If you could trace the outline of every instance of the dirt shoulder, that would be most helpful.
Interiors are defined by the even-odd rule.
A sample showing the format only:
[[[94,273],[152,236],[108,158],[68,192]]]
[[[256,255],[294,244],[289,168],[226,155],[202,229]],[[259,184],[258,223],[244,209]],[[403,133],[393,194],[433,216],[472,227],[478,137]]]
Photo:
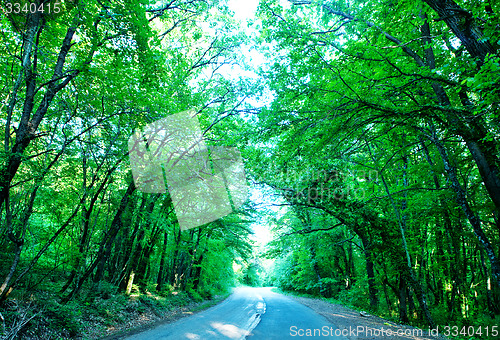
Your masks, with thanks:
[[[444,340],[448,338],[440,335],[438,336],[429,335],[428,329],[419,329],[411,326],[398,324],[364,312],[360,312],[341,305],[328,302],[320,299],[291,296],[287,296],[312,309],[317,313],[323,316],[332,324],[338,327],[338,335],[342,335],[351,340],[362,339],[386,340],[402,339],[413,340],[434,339]]]

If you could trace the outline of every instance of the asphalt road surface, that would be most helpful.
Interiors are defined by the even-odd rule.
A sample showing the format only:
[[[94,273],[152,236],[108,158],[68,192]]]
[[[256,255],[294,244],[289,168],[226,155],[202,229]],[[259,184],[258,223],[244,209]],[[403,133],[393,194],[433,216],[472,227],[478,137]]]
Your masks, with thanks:
[[[237,339],[260,340],[285,339],[339,339],[346,340],[347,338],[335,336],[336,327],[330,324],[326,319],[309,308],[282,295],[272,292],[270,288],[237,288],[231,296],[220,304],[201,312],[169,324],[165,324],[151,330],[125,338],[131,340],[194,339]]]

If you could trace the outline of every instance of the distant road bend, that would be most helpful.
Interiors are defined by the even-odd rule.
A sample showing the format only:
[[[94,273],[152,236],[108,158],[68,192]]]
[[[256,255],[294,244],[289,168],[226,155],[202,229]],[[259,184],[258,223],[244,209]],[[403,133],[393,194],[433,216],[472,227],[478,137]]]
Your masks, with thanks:
[[[184,318],[172,323],[162,325],[151,330],[128,337],[129,340],[193,339],[238,339],[261,340],[306,338],[307,339],[348,339],[344,337],[335,336],[336,327],[330,324],[326,319],[309,308],[285,296],[272,292],[270,288],[237,288],[231,296],[220,304],[189,317]],[[316,337],[312,332],[316,330]]]

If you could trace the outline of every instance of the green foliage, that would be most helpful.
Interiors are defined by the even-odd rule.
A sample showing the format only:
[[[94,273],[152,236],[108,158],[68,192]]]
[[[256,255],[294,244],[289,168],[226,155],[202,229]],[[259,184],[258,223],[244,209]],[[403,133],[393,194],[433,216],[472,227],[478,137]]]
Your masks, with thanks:
[[[497,224],[499,203],[494,194],[499,188],[489,182],[484,165],[499,167],[498,91],[492,90],[498,82],[498,32],[492,29],[498,13],[478,3],[458,3],[466,13],[473,13],[468,22],[479,36],[478,45],[492,40],[492,48],[482,45],[488,53],[476,51],[457,32],[458,28],[451,30],[444,14],[436,12],[432,1],[400,1],[388,3],[383,1],[315,2],[297,2],[287,7],[276,0],[261,6],[259,14],[263,27],[257,42],[274,48],[261,48],[270,61],[261,71],[273,100],[252,123],[257,131],[245,151],[252,167],[249,171],[256,182],[262,183],[286,205],[274,227],[275,238],[267,256],[277,259],[270,280],[282,289],[338,298],[345,303],[391,315],[398,313],[403,322],[429,323],[469,322],[472,314],[479,318],[500,312],[493,301],[499,302],[498,274],[500,267],[496,256],[484,257],[483,249],[493,249],[498,242]],[[397,310],[402,295],[407,311]],[[479,226],[473,215],[481,216]],[[484,231],[483,239],[475,236]],[[475,153],[480,149],[484,157]]]
[[[262,280],[260,275],[258,266],[254,264],[250,264],[244,268],[242,275],[242,283],[246,285],[255,287],[263,285],[262,284]]]
[[[254,286],[271,283],[282,289],[333,298],[388,315],[398,313],[403,322],[450,324],[489,324],[488,317],[498,315],[500,266],[498,257],[499,181],[500,124],[499,95],[500,74],[498,9],[481,1],[455,2],[462,9],[444,8],[449,14],[437,13],[431,1],[294,1],[263,1],[252,25],[260,30],[252,40],[233,18],[224,2],[190,1],[100,1],[82,1],[58,16],[0,17],[0,79],[2,84],[0,174],[0,300],[9,320],[23,321],[7,306],[12,301],[38,300],[47,320],[37,316],[40,326],[61,337],[76,337],[84,332],[86,321],[114,325],[134,315],[151,313],[159,317],[172,308],[218,295],[239,282]],[[248,177],[282,210],[267,209],[275,238],[268,246],[266,257],[276,259],[271,273],[265,273],[250,238],[257,208],[249,203],[230,215],[194,229],[181,231],[169,193],[138,193],[132,181],[127,155],[129,136],[150,123],[188,109],[194,109],[209,146],[237,146],[242,152]],[[256,74],[260,79],[229,77],[223,69],[245,62],[239,46],[257,46],[267,61]],[[39,330],[28,324],[24,336],[31,336]],[[449,27],[456,16],[460,27]],[[405,299],[407,311],[399,309]]]
[[[241,106],[240,91],[249,85],[242,80],[230,79],[220,68],[237,59],[238,47],[246,37],[236,26],[225,5],[200,1],[174,1],[170,4],[153,1],[91,1],[82,2],[58,17],[46,17],[41,22],[35,14],[23,16],[24,24],[19,27],[3,16],[0,20],[0,59],[3,66],[0,76],[3,83],[1,114],[4,135],[0,158],[0,187],[5,188],[0,194],[0,274],[2,285],[0,304],[10,294],[22,300],[32,295],[36,298],[50,292],[47,327],[67,329],[65,336],[74,336],[85,331],[84,322],[101,322],[107,325],[123,322],[128,314],[152,312],[159,315],[172,307],[212,298],[234,285],[233,260],[250,256],[251,250],[248,206],[223,219],[192,230],[180,232],[172,200],[168,193],[156,194],[138,193],[133,183],[128,160],[128,140],[135,130],[172,114],[193,108],[211,145],[235,146],[240,141],[232,128],[245,123],[242,118],[228,119]],[[200,22],[211,22],[208,30]],[[138,299],[125,299],[124,294]],[[11,268],[15,275],[9,278]]]
[[[49,300],[45,306],[47,311],[47,316],[54,321],[51,324],[51,326],[58,330],[64,330],[64,332],[67,332],[67,336],[74,337],[79,334],[82,329],[83,323],[83,312],[84,308],[78,301],[73,301],[65,305],[60,304],[54,300]]]
[[[194,290],[188,290],[187,293],[190,298],[194,301],[196,302],[200,302],[204,299],[201,294]]]
[[[345,305],[354,307],[358,309],[364,310],[368,310],[370,309],[366,302],[369,300],[368,291],[367,287],[368,285],[366,278],[367,277],[357,278],[356,284],[348,290],[344,289],[339,289],[339,293],[334,298],[338,301]]]

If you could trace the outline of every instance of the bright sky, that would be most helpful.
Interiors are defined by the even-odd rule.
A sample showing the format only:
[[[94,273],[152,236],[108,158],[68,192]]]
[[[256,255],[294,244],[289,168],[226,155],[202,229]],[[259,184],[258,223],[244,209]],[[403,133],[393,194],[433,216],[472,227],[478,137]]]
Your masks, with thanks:
[[[241,26],[247,33],[250,36],[257,32],[252,28],[247,26],[247,21],[254,18],[260,0],[228,0],[228,6],[235,14],[234,19],[241,21]],[[250,63],[257,67],[265,62],[263,55],[249,46],[244,45],[242,48],[242,56],[245,56],[245,62]],[[250,77],[255,76],[252,72],[247,72],[236,66],[232,68],[230,73],[234,74],[234,77],[243,76]]]
[[[253,17],[254,17],[259,1],[260,0],[229,0],[228,3],[230,9],[235,12],[235,18],[240,20],[245,21]]]
[[[228,3],[229,8],[235,13],[234,18],[240,20],[244,29],[245,27],[249,35],[253,32],[253,28],[247,28],[247,20],[254,18],[260,0],[229,0]],[[252,226],[255,233],[254,238],[256,240],[257,244],[262,246],[272,240],[272,235],[269,229],[271,227],[257,223]],[[272,200],[256,188],[250,188],[249,199],[261,206],[266,206],[277,212],[278,209],[272,207]],[[248,46],[243,47],[242,55],[247,56],[246,62],[252,63],[254,66],[258,66],[264,63],[265,59],[262,54]],[[238,67],[232,67],[230,73],[236,78],[243,75],[251,77],[256,75],[244,71]],[[263,104],[261,103],[253,103],[251,100],[250,103],[258,106]]]

